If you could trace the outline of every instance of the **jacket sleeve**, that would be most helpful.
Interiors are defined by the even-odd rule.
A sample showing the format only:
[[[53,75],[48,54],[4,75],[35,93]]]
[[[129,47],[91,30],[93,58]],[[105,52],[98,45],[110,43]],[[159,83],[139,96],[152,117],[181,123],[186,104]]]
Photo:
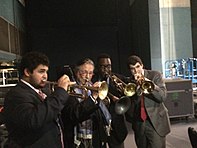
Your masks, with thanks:
[[[167,96],[167,92],[164,80],[163,80],[162,76],[159,72],[155,71],[153,71],[153,73],[154,77],[151,79],[154,85],[154,89],[150,94],[144,95],[148,98],[151,99],[156,102],[159,103],[160,103],[164,102]]]
[[[25,129],[26,130],[36,130],[41,128],[48,123],[57,119],[59,112],[62,110],[68,99],[68,93],[62,88],[57,88],[57,89],[53,94],[49,96],[43,101],[41,101],[39,96],[33,89],[26,87],[21,86],[17,86],[17,87],[11,90],[7,95],[5,99],[4,110],[5,119],[7,123],[14,123],[14,125],[18,126]]]
[[[67,120],[71,121],[72,123],[76,124],[83,121],[88,119],[93,112],[98,109],[98,104],[97,106],[90,97],[87,99],[81,102],[78,101],[76,97],[71,97],[68,101],[63,110],[62,111],[62,119],[64,124],[66,124]]]

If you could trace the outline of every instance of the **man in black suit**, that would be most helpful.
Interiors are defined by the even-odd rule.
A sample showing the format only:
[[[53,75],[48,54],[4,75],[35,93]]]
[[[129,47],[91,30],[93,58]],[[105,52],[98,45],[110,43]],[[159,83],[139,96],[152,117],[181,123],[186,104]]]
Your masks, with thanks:
[[[68,95],[67,90],[69,85],[72,85],[76,83],[70,82],[68,75],[63,75],[58,81],[56,90],[50,95],[44,93],[40,90],[45,87],[48,74],[49,61],[47,56],[41,53],[37,52],[28,52],[22,59],[20,65],[20,71],[21,79],[19,83],[7,93],[4,103],[4,108],[5,124],[9,134],[8,137],[8,147],[13,148],[23,148],[27,147],[36,148],[62,148],[63,145],[61,127],[59,120],[59,114],[68,100]]]
[[[73,93],[74,97],[68,101],[67,105],[66,105],[62,111],[62,119],[64,126],[64,130],[65,138],[64,136],[65,144],[65,148],[72,148],[76,147],[83,148],[104,148],[106,147],[105,143],[106,139],[105,126],[103,115],[99,106],[101,102],[98,98],[98,91],[94,91],[94,88],[96,88],[100,86],[100,82],[96,82],[92,84],[91,80],[94,73],[94,63],[91,59],[87,58],[84,58],[77,63],[75,68],[74,71],[76,82],[79,87],[75,87],[73,91]],[[90,101],[94,99],[94,102]],[[85,89],[82,88],[84,87]],[[90,89],[87,88],[89,87]]]
[[[108,97],[105,99],[109,99],[108,101],[108,105],[107,103],[108,109],[112,117],[112,130],[108,139],[108,144],[110,148],[124,148],[124,141],[126,137],[128,132],[127,129],[124,118],[124,115],[118,114],[116,113],[115,108],[115,103],[124,95],[123,92],[124,87],[123,85],[119,87],[118,88],[117,83],[121,83],[119,82],[115,83],[111,76],[115,76],[123,82],[125,79],[125,77],[119,74],[112,73],[112,66],[111,57],[107,54],[103,53],[105,54],[100,54],[97,58],[97,70],[95,74],[93,79],[99,81],[106,81],[108,84],[109,90]]]
[[[139,57],[135,55],[131,55],[128,59],[128,67],[131,73],[131,80],[134,80],[136,83],[136,94],[132,98],[132,106],[127,112],[126,116],[128,121],[132,123],[132,127],[134,131],[135,139],[136,144],[138,148],[166,148],[166,136],[170,131],[170,123],[167,109],[163,103],[166,98],[167,93],[164,81],[163,81],[161,73],[157,71],[144,69],[144,65]]]

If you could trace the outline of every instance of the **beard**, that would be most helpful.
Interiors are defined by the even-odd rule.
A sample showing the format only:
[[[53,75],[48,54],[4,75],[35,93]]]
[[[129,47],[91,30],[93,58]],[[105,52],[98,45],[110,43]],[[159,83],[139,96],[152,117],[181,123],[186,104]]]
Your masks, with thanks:
[[[45,87],[46,83],[45,85],[45,82],[39,81],[39,82],[33,79],[30,79],[30,82],[29,82],[33,87],[37,89],[41,89]]]

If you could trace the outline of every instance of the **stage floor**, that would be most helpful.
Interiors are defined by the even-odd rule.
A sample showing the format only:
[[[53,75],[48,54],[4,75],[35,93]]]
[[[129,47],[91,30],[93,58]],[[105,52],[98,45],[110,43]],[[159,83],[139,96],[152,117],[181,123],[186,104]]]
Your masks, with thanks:
[[[187,119],[187,120],[183,118],[184,119],[171,119],[171,132],[167,137],[167,143],[166,141],[167,147],[165,148],[192,148],[192,147],[189,140],[188,133],[188,127],[194,127],[195,130],[197,130],[197,119],[191,118]],[[133,132],[132,133],[131,124],[129,123],[127,124],[129,131],[129,133],[125,141],[125,148],[137,148],[135,144]]]

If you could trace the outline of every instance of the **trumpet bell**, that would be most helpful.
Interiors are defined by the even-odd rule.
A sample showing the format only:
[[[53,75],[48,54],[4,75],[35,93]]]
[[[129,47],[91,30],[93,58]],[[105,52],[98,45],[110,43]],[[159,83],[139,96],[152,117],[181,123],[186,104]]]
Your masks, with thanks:
[[[128,112],[127,111],[130,107],[131,105],[130,98],[126,96],[124,96],[120,98],[115,104],[115,111],[117,114],[121,114],[119,115],[126,113],[124,112]]]
[[[108,84],[104,81],[102,82],[101,83],[101,84],[99,88],[98,89],[98,95],[101,100],[104,100],[106,97],[108,93]]]
[[[124,94],[127,96],[133,96],[136,92],[136,84],[132,83],[128,83],[125,87],[124,90]]]
[[[143,91],[143,93],[148,94],[152,92],[155,88],[154,84],[150,81],[146,81],[142,83],[141,88]]]

